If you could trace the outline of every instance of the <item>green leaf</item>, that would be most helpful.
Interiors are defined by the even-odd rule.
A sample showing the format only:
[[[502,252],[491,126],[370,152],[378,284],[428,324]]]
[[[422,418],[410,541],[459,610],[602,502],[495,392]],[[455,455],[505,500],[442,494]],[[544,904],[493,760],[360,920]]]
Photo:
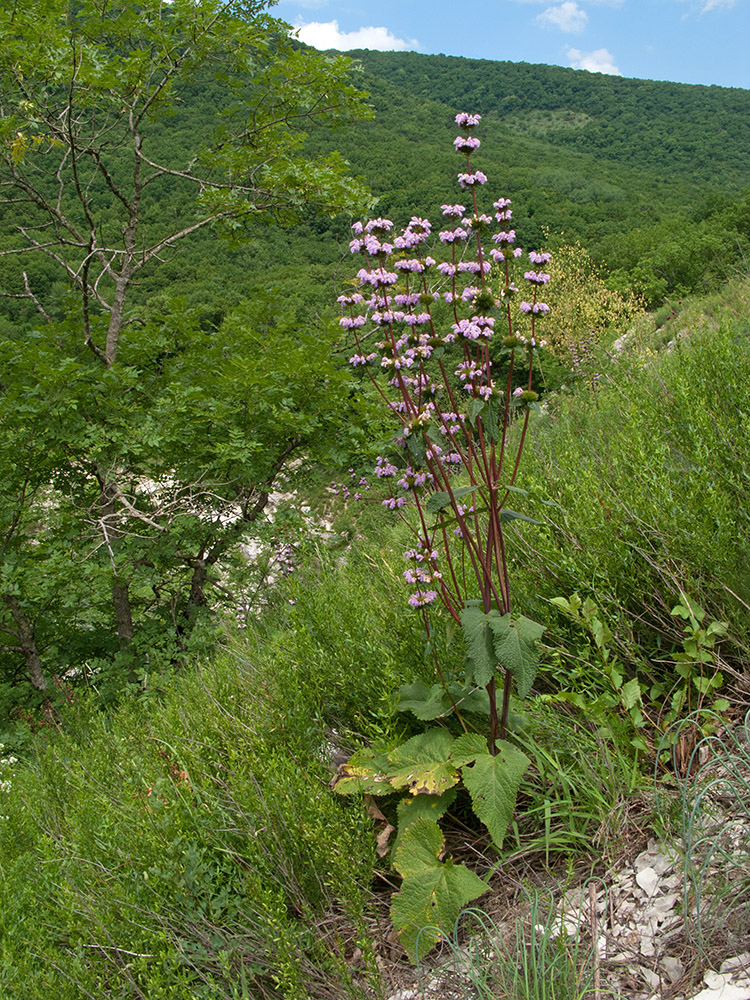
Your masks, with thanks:
[[[499,440],[500,434],[501,419],[503,412],[503,405],[500,400],[494,397],[490,397],[486,404],[486,409],[483,418],[483,424],[488,436],[494,444]]]
[[[408,828],[394,853],[393,863],[394,867],[402,877],[406,878],[428,868],[433,868],[440,864],[439,857],[444,845],[444,836],[434,817],[419,816]]]
[[[493,646],[492,622],[502,618],[494,608],[487,614],[479,607],[472,605],[464,607],[461,614],[461,620],[466,644],[467,664],[467,677],[473,678],[476,684],[483,687],[487,685],[494,675],[497,659]]]
[[[403,685],[399,690],[398,711],[410,711],[418,718],[424,721],[431,721],[442,716],[450,714],[454,709],[449,697],[449,693],[460,712],[473,712],[489,715],[489,698],[484,688],[477,688],[472,685],[462,685],[452,681],[448,686],[448,691],[439,683],[433,685],[429,688],[418,680],[409,685]]]
[[[695,602],[685,595],[681,593],[681,602],[672,609],[671,614],[687,620],[694,618],[697,623],[701,622],[705,616],[705,611]]]
[[[707,633],[707,637],[722,636],[727,634],[729,625],[728,627],[728,622],[714,621],[708,626]]]
[[[418,467],[423,464],[426,456],[426,444],[422,434],[411,434],[405,438],[407,449],[413,457],[415,466]]]
[[[427,513],[431,514],[435,514],[451,504],[451,494],[446,491],[438,491],[430,496],[427,500],[424,506]],[[453,498],[459,500],[477,490],[479,486],[475,486],[463,487],[453,490]]]
[[[579,594],[574,592],[569,599],[560,596],[550,599],[550,603],[554,604],[566,613],[574,617],[578,617],[579,611],[582,603]]]
[[[467,415],[470,423],[474,423],[477,417],[481,415],[485,408],[485,403],[483,399],[473,398],[469,400],[467,408]]]
[[[473,761],[478,756],[487,753],[487,740],[482,736],[475,733],[466,733],[456,738],[450,750],[450,757],[451,761],[455,766],[460,767]]]
[[[612,633],[608,626],[597,617],[591,617],[589,623],[597,646],[601,651],[612,640]]]
[[[507,509],[501,509],[499,513],[499,518],[501,523],[507,523],[514,520],[518,520],[536,525],[542,525],[543,522],[533,519],[523,514]]]
[[[507,829],[512,819],[519,787],[530,762],[528,757],[512,745],[503,741],[498,744],[498,752],[496,757],[486,753],[478,757],[472,766],[464,767],[462,774],[464,784],[471,796],[474,811],[488,829],[496,847],[500,850]]]
[[[641,702],[641,686],[637,678],[633,678],[621,687],[620,694],[624,708],[628,711]]]
[[[393,857],[395,858],[400,848],[404,833],[420,819],[426,819],[436,824],[451,806],[459,790],[454,787],[439,796],[422,794],[415,796],[408,796],[400,801],[397,808],[397,827],[398,831],[393,848]]]
[[[420,681],[415,681],[411,684],[401,686],[399,690],[399,699],[397,707],[398,712],[411,711],[419,720],[430,721],[450,711],[452,707],[442,684],[434,684],[429,688]]]
[[[519,697],[523,698],[528,695],[537,672],[539,658],[536,642],[544,632],[544,627],[523,616],[513,621],[509,614],[491,619],[489,624],[494,640],[494,652],[501,665],[512,672],[515,679]]]
[[[390,781],[394,788],[398,789],[407,787],[412,795],[422,794],[439,795],[458,782],[458,772],[449,759],[450,752],[454,739],[446,729],[433,729],[414,737],[388,754],[390,765]]]
[[[721,686],[722,680],[721,675],[715,675],[712,677],[705,677],[697,676],[693,677],[693,682],[698,691],[703,695],[708,694],[711,690]]]
[[[422,794],[405,798],[399,802],[397,809],[399,836],[419,819],[425,818],[437,823],[454,801],[458,790],[454,787],[439,796]]]
[[[479,877],[464,866],[438,860],[444,841],[437,822],[421,817],[406,830],[394,855],[394,866],[404,879],[401,889],[392,899],[391,916],[402,943],[412,961],[424,956],[444,936],[450,935],[462,908],[488,890],[487,886]]]

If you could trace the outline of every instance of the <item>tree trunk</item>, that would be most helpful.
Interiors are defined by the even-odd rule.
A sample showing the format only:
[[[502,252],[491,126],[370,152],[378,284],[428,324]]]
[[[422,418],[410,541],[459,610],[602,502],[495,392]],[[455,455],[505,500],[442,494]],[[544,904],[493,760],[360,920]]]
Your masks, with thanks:
[[[112,585],[112,595],[116,621],[118,639],[121,650],[127,649],[134,637],[134,630],[128,585],[121,582],[117,578],[113,578]]]
[[[3,598],[4,603],[8,606],[16,626],[22,651],[25,658],[30,681],[37,690],[46,690],[47,684],[42,668],[41,660],[35,642],[33,627],[16,597],[5,594]]]
[[[116,541],[121,532],[116,522],[117,505],[115,491],[112,485],[107,480],[106,474],[99,470],[97,476],[100,488],[99,507],[101,514],[100,524],[113,563],[112,598],[119,646],[122,651],[129,646],[134,637],[134,629],[128,583],[123,581],[115,575],[114,552]],[[112,519],[108,528],[107,518]]]

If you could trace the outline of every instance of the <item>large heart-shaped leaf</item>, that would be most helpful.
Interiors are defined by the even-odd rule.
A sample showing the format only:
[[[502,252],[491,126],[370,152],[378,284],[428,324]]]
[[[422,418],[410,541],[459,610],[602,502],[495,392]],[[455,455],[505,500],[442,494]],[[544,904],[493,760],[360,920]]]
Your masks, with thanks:
[[[503,621],[497,610],[493,609],[486,614],[480,606],[468,605],[461,611],[461,622],[465,637],[467,661],[467,674],[479,686],[485,687],[494,676],[497,662],[497,657],[494,649],[493,622]]]
[[[339,768],[332,782],[332,790],[342,795],[365,793],[372,795],[384,795],[393,791],[389,775],[390,763],[385,753],[371,748],[363,748],[355,753],[349,760]]]
[[[450,733],[443,729],[432,729],[409,740],[389,753],[390,773],[391,783],[395,789],[407,788],[412,795],[423,794],[439,795],[457,783],[459,776],[455,765],[449,760],[450,750],[454,740]]]
[[[488,694],[484,688],[477,688],[473,685],[461,685],[456,682],[449,682],[447,689],[441,684],[434,684],[429,688],[418,680],[409,685],[403,685],[399,691],[398,711],[411,711],[419,720],[430,721],[451,713],[455,704],[460,713],[468,712],[489,715],[490,710]]]
[[[519,787],[530,762],[526,754],[502,740],[498,745],[495,757],[487,753],[478,757],[473,765],[464,767],[462,772],[463,782],[470,794],[474,811],[488,829],[496,848],[501,848],[507,828],[512,819]]]
[[[391,916],[402,943],[412,961],[424,956],[443,936],[449,936],[462,908],[488,890],[486,884],[465,866],[439,860],[445,840],[436,822],[421,817],[405,831],[394,853],[394,866],[404,879],[401,889],[392,899]]]

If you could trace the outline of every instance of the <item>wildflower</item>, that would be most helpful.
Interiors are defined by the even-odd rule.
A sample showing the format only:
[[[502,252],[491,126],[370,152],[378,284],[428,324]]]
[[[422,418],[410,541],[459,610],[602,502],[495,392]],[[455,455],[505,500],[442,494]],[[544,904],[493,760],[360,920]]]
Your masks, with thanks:
[[[405,307],[412,307],[418,304],[420,300],[420,297],[419,293],[410,293],[408,294],[398,294],[393,297],[393,301],[397,305]]]
[[[475,137],[466,137],[458,136],[454,141],[454,146],[457,152],[462,153],[470,154],[480,147],[480,140]]]
[[[418,591],[411,595],[408,600],[409,605],[414,608],[418,608],[434,602],[437,597],[437,592],[432,590],[426,591]]]
[[[444,216],[461,218],[466,210],[465,206],[456,204],[454,205],[445,204],[441,206],[441,211]]]
[[[482,272],[487,275],[491,269],[491,265],[485,261],[481,263],[477,261],[463,261],[458,264],[458,271],[464,273],[472,273],[477,274]]]
[[[469,114],[465,112],[460,112],[455,116],[455,121],[458,126],[464,128],[472,128],[479,124],[482,115],[476,114]]]
[[[463,188],[472,187],[475,185],[484,185],[487,181],[487,176],[481,171],[476,171],[473,173],[459,173],[458,176],[459,185]]]
[[[545,273],[533,271],[528,271],[524,273],[524,278],[531,283],[541,285],[546,284],[550,279],[550,275]]]
[[[375,472],[376,476],[380,478],[389,477],[395,475],[398,471],[397,467],[391,463],[390,463],[388,459],[382,456],[378,456],[376,461]]]
[[[439,234],[439,238],[442,243],[452,243],[458,240],[463,240],[468,239],[468,232],[460,227],[453,230],[441,231]]]
[[[392,229],[393,225],[392,221],[382,218],[377,218],[367,223],[365,227],[365,232],[369,234],[382,234],[388,232]]]
[[[428,473],[424,471],[418,472],[411,467],[407,467],[402,477],[397,484],[404,490],[416,489],[426,484],[428,477]]]
[[[379,286],[387,286],[395,283],[398,279],[398,274],[389,272],[382,268],[370,271],[364,268],[358,271],[357,276],[360,280],[360,284],[370,284],[376,288]]]
[[[476,214],[463,220],[466,225],[472,230],[476,231],[480,231],[485,229],[493,223],[491,217],[485,214]]]
[[[431,224],[428,219],[412,216],[406,230],[425,239],[430,234],[431,230]]]
[[[415,258],[396,261],[393,266],[394,266],[396,270],[404,271],[408,271],[412,273],[423,273],[427,265],[420,259]]]
[[[345,329],[351,329],[360,327],[364,325],[367,319],[363,316],[352,317],[342,316],[338,322]]]

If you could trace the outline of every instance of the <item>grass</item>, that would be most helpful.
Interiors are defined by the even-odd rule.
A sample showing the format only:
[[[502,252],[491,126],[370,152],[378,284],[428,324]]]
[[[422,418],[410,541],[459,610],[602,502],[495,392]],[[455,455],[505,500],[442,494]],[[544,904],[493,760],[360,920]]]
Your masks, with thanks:
[[[725,959],[747,951],[750,944],[750,834],[750,716],[749,712],[737,726],[724,727],[718,718],[713,720],[714,731],[703,735],[700,727],[706,720],[696,716],[683,719],[670,734],[672,754],[677,760],[681,803],[678,826],[684,855],[685,910],[689,935],[701,955],[716,967]],[[678,752],[687,744],[688,754]]]
[[[447,966],[457,974],[456,988],[464,990],[458,995],[475,1000],[590,1000],[611,997],[610,991],[601,988],[598,961],[587,914],[580,913],[580,921],[560,916],[554,895],[548,891],[525,888],[517,905],[518,916],[498,925],[481,910],[469,909],[462,915],[451,945],[452,960]],[[459,944],[459,936],[469,935],[466,945]]]

